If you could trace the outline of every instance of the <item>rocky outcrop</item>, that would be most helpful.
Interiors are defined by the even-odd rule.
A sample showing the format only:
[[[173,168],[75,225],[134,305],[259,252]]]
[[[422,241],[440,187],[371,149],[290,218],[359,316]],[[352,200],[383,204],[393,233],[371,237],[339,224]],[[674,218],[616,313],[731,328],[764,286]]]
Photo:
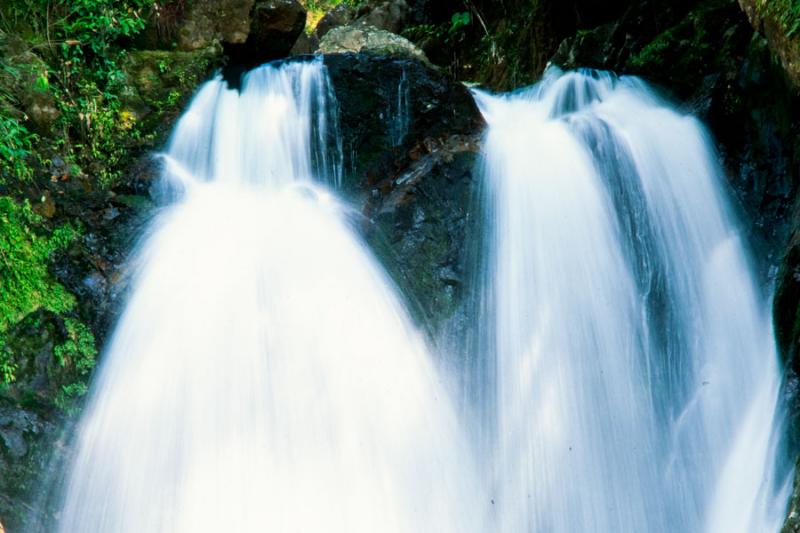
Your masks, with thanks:
[[[350,24],[359,27],[372,27],[397,34],[403,31],[408,23],[411,9],[405,0],[387,0],[377,1],[373,0],[357,8],[346,4],[339,4],[324,15],[315,28],[314,34],[320,39],[332,29]]]
[[[356,25],[374,27],[398,34],[406,27],[410,9],[405,0],[384,0],[370,2],[366,7],[361,9],[358,17],[355,21]]]
[[[739,0],[739,3],[756,30],[765,36],[771,48],[778,56],[783,67],[796,90],[800,91],[800,6],[788,0]]]
[[[358,10],[350,5],[342,3],[336,6],[325,14],[318,23],[314,31],[314,35],[319,39],[323,37],[331,30],[337,27],[348,25],[358,17]]]
[[[326,33],[321,41],[317,52],[325,54],[346,53],[361,53],[379,56],[414,59],[427,63],[429,62],[423,51],[418,48],[408,40],[398,35],[369,26],[351,25],[334,28]]]
[[[218,43],[240,44],[245,42],[250,32],[251,16],[250,14],[256,0],[194,0],[185,14],[183,19],[179,24],[177,40],[178,50],[189,51],[203,49]]]
[[[196,0],[180,13],[174,15],[175,19],[170,23],[177,27],[177,50],[188,52],[222,46],[232,62],[253,65],[287,56],[305,27],[306,9],[296,0]],[[156,10],[150,34],[163,35],[165,31],[157,31],[159,27],[165,25],[165,15]],[[171,49],[163,37],[154,39],[161,45],[149,47]],[[151,38],[150,45],[155,41]]]
[[[346,173],[342,191],[362,207],[365,236],[406,296],[419,324],[424,324],[434,339],[439,340],[463,327],[468,230],[474,215],[472,196],[477,180],[478,143],[483,127],[483,120],[466,88],[418,61],[363,55],[326,55],[325,60],[339,104],[339,118]],[[394,125],[398,111],[394,104],[405,87],[410,87],[405,115],[407,130],[398,143]]]
[[[187,96],[192,94],[196,88],[222,60],[222,50],[217,44],[206,48],[189,51],[141,50],[130,51],[121,67],[125,77],[122,101],[131,112],[131,120],[140,121],[145,130],[158,134],[161,139],[165,133],[164,126],[172,121],[180,110]]]
[[[256,2],[250,14],[250,25],[247,39],[241,43],[231,43],[224,48],[231,62],[253,66],[265,62],[285,57],[289,54],[298,39],[303,33],[307,15],[305,8],[296,0],[261,0]]]

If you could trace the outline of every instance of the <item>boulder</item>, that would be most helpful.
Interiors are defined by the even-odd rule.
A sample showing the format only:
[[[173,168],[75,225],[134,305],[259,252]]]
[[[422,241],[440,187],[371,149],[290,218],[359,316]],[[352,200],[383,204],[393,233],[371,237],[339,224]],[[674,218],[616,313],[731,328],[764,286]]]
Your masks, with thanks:
[[[404,30],[409,16],[409,7],[405,0],[386,0],[378,2],[373,2],[369,4],[365,12],[358,17],[356,23],[362,26],[370,26],[374,27],[398,34]]]
[[[288,56],[299,37],[303,35],[307,14],[305,8],[296,0],[262,0],[256,2],[251,13],[251,23],[248,37],[244,42],[232,44],[225,46],[225,50],[233,63],[248,65],[254,65]]]
[[[371,1],[358,8],[345,4],[341,4],[328,11],[322,18],[317,25],[314,32],[320,40],[331,30],[338,27],[349,25],[365,28],[372,27],[398,34],[404,30],[410,17],[410,8],[405,0],[384,0],[382,1]]]
[[[362,210],[365,237],[405,295],[412,313],[436,342],[448,343],[450,339],[464,336],[467,291],[464,280],[469,279],[469,222],[474,219],[472,197],[478,182],[479,141],[485,124],[468,90],[420,61],[373,56],[366,54],[335,54],[324,57],[338,103],[339,130],[344,156],[343,192]],[[401,112],[406,133],[398,139],[393,125]],[[393,104],[408,86],[407,105],[402,111]]]
[[[245,42],[250,32],[251,12],[256,0],[194,0],[186,12],[177,32],[177,40],[178,50],[189,51],[207,48],[217,42],[228,44],[240,44]]]
[[[358,15],[358,10],[347,4],[339,4],[324,15],[320,20],[315,28],[314,33],[318,39],[322,38],[332,29],[338,27],[347,25],[354,21]]]
[[[346,53],[362,53],[371,55],[419,60],[424,63],[429,64],[426,54],[405,38],[387,31],[378,29],[370,26],[349,25],[332,29],[322,38],[317,52],[325,54]]]
[[[319,48],[319,40],[315,34],[308,34],[304,32],[301,32],[291,50],[290,51],[290,55],[294,56],[299,55],[305,55],[312,54]]]

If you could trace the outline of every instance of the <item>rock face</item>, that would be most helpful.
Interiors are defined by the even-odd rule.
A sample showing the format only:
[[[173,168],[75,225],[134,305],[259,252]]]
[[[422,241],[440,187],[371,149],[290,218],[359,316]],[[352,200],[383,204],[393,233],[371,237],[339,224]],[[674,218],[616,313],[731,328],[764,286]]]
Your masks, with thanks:
[[[377,56],[398,57],[413,59],[428,63],[428,59],[423,52],[407,39],[395,34],[369,26],[351,25],[335,28],[326,33],[322,39],[317,52],[325,54],[346,53],[363,53]]]
[[[192,2],[178,23],[177,38],[178,49],[182,51],[202,50],[222,45],[233,63],[253,65],[284,57],[288,54],[302,32],[306,22],[306,9],[296,0],[197,0]]]
[[[222,60],[222,49],[217,45],[212,45],[206,48],[188,51],[140,50],[133,51],[128,54],[122,68],[125,78],[125,90],[123,96],[123,102],[130,110],[134,119],[143,122],[146,130],[165,134],[165,124],[174,119],[187,95],[192,94],[196,88],[215,67],[219,66]]]
[[[242,43],[232,43],[225,48],[231,62],[242,64],[255,65],[268,61],[285,57],[289,54],[305,27],[307,12],[297,0],[263,0],[256,2],[250,14],[251,22],[247,39]]]
[[[361,10],[361,14],[356,21],[357,24],[363,26],[370,26],[385,30],[394,33],[399,33],[405,28],[409,15],[410,8],[405,0],[385,0],[376,2],[374,1],[368,4],[366,8]]]
[[[180,50],[187,51],[202,49],[212,45],[216,42],[235,44],[244,43],[249,35],[251,22],[250,13],[256,0],[194,0],[187,11],[178,31],[177,45]]]
[[[338,27],[347,25],[354,21],[358,16],[358,10],[347,4],[339,4],[325,14],[318,23],[313,33],[320,39],[332,29]]]
[[[398,34],[405,28],[410,17],[411,9],[405,0],[386,0],[378,1],[372,0],[357,8],[344,4],[339,4],[324,15],[315,28],[314,34],[320,39],[332,29],[342,26],[351,25],[363,28],[372,27],[393,33]]]
[[[782,65],[795,88],[800,92],[800,19],[800,14],[798,7],[794,7],[790,1],[772,0],[739,0],[739,3],[756,30],[765,36],[771,47],[779,57]],[[798,6],[795,1],[794,6]]]
[[[466,88],[418,61],[364,55],[344,54],[324,57],[339,104],[340,131],[345,159],[344,192],[362,207],[365,236],[408,299],[411,310],[434,338],[439,340],[463,327],[464,284],[467,277],[467,233],[474,216],[472,196],[476,181],[479,139],[483,128],[483,120]],[[398,117],[394,104],[405,87],[410,87],[406,110],[407,130],[399,140],[393,125]]]

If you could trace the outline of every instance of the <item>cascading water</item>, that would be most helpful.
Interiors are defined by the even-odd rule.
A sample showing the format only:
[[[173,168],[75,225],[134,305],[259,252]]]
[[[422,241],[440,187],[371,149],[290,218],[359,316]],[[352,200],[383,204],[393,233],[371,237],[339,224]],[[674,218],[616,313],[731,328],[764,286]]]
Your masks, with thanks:
[[[772,335],[768,301],[759,291],[727,202],[711,142],[697,120],[673,111],[639,80],[594,72],[563,73],[553,68],[538,86],[505,96],[475,93],[489,126],[486,137],[484,198],[488,231],[484,288],[482,348],[495,355],[492,374],[482,380],[491,393],[489,455],[493,457],[492,480],[496,531],[516,533],[632,532],[778,532],[784,515],[790,469],[779,457],[783,419],[779,401],[780,374]]]
[[[314,174],[332,186],[338,179],[337,160],[323,149],[333,129],[325,67],[316,61],[262,67],[245,76],[240,92],[228,89],[220,78],[205,84],[177,126],[166,159],[163,193],[174,202],[158,218],[139,253],[132,296],[110,344],[79,433],[76,454],[68,476],[60,527],[61,532],[185,532],[220,531],[454,532],[481,531],[481,503],[465,438],[461,435],[443,384],[385,275],[349,227],[345,209],[325,187],[311,180]]]

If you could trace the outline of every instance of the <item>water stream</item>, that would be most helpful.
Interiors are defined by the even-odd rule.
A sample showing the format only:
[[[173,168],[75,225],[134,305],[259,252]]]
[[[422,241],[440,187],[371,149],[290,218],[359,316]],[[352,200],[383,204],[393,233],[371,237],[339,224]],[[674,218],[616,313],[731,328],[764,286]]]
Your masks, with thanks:
[[[103,360],[80,431],[76,455],[69,472],[60,525],[61,532],[311,532],[480,532],[480,501],[467,440],[462,435],[442,381],[432,364],[422,338],[409,321],[389,279],[350,226],[352,215],[335,196],[340,156],[327,148],[333,104],[324,65],[316,61],[262,67],[246,75],[239,93],[217,78],[203,86],[178,124],[167,152],[160,194],[172,202],[156,220],[137,255],[132,295]]]
[[[156,196],[164,203],[134,257],[131,296],[104,355],[80,428],[66,483],[58,530],[64,533],[210,532],[553,533],[778,533],[784,517],[792,470],[783,457],[784,414],[769,298],[757,282],[709,136],[697,120],[672,108],[640,80],[602,73],[549,71],[538,85],[507,95],[474,93],[488,124],[483,151],[482,190],[484,248],[475,331],[479,373],[469,378],[478,405],[453,405],[449,377],[434,365],[424,339],[410,321],[393,284],[352,226],[358,215],[336,195],[342,176],[336,102],[322,60],[265,65],[246,74],[238,91],[218,77],[202,86],[172,134]],[[392,145],[401,145],[409,129],[409,81],[405,75],[390,106]]]
[[[571,532],[778,532],[783,521],[790,469],[779,457],[783,415],[779,400],[780,379],[768,300],[759,288],[732,212],[712,142],[698,120],[674,110],[638,79],[590,71],[565,73],[552,68],[538,85],[507,95],[475,94],[488,124],[484,152],[484,223],[488,229],[483,285],[482,345],[492,362],[481,383],[492,392],[485,423],[497,532]]]

